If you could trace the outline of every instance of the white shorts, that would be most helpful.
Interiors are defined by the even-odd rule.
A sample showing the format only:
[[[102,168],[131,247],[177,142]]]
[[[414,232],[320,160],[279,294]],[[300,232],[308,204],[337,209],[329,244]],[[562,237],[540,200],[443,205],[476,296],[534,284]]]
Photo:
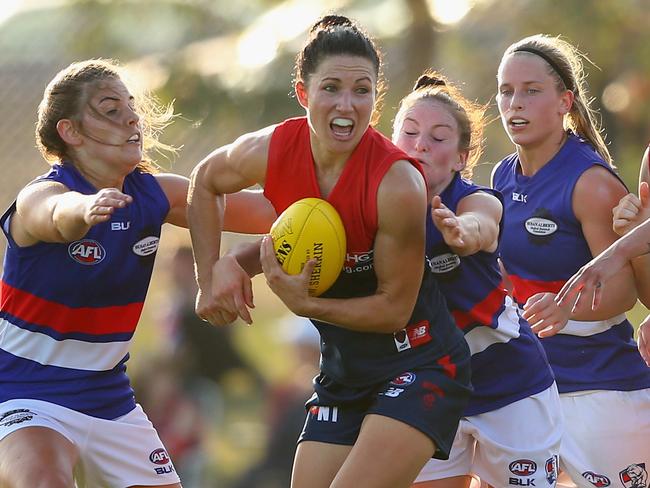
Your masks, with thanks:
[[[67,438],[78,449],[79,459],[74,475],[77,487],[110,487],[121,488],[134,485],[149,485],[154,486],[179,483],[179,478],[171,461],[155,429],[139,405],[129,413],[114,420],[105,420],[89,416],[58,405],[38,400],[20,399],[0,403],[0,440],[15,431],[23,428],[36,426],[50,428]]]
[[[587,488],[611,486],[630,488],[647,488],[650,484],[650,389],[626,392],[602,390],[561,394],[560,398],[565,418],[565,432],[561,449],[561,466],[579,488]]]
[[[563,420],[558,392],[555,383],[546,390],[493,411],[463,418],[460,423],[451,451],[449,461],[430,459],[414,482],[420,482],[443,479],[456,476],[475,474],[494,487],[523,486],[550,487],[555,486],[558,474],[558,458],[563,429]]]

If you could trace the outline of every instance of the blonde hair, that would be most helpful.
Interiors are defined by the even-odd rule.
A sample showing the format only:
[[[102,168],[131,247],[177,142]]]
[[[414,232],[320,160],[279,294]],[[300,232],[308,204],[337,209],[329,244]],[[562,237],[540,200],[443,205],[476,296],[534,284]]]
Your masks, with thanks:
[[[537,34],[520,40],[507,48],[502,58],[501,65],[508,56],[524,54],[528,55],[532,54],[542,58],[548,65],[548,73],[555,78],[558,91],[570,90],[574,95],[574,101],[570,111],[565,117],[564,128],[572,130],[576,134],[589,141],[596,151],[610,166],[614,167],[612,158],[606,144],[597,111],[591,107],[592,99],[589,94],[582,60],[584,59],[593,64],[589,58],[574,46],[560,37],[553,37],[542,34]]]
[[[485,124],[485,114],[487,107],[471,101],[462,95],[461,91],[447,80],[443,75],[431,70],[426,70],[417,80],[412,91],[401,100],[394,122],[393,129],[394,133],[398,131],[403,121],[403,114],[410,107],[422,100],[430,100],[438,102],[447,108],[458,124],[459,132],[459,151],[467,151],[468,155],[466,164],[461,173],[466,177],[470,177],[484,150],[484,139],[483,135]]]
[[[59,120],[68,119],[80,122],[82,110],[88,103],[93,89],[98,82],[111,79],[124,82],[125,74],[115,60],[91,59],[73,63],[57,73],[47,86],[38,108],[38,115],[35,133],[37,146],[45,159],[51,164],[70,158],[69,148],[59,135],[56,127]],[[174,117],[172,105],[161,106],[153,96],[143,92],[134,92],[135,110],[139,114],[143,140],[143,158],[138,167],[142,171],[154,173],[159,171],[159,166],[148,158],[150,151],[175,153],[177,148],[160,142],[158,138],[163,129],[169,125]]]

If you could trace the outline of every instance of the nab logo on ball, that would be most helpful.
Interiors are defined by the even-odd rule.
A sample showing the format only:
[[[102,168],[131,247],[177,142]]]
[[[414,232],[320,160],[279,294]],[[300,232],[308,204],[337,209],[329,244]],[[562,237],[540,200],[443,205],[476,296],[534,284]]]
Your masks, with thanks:
[[[95,265],[102,261],[107,253],[99,242],[89,239],[84,239],[78,241],[72,242],[68,247],[69,256],[77,262],[84,265]]]
[[[309,284],[309,293],[313,296],[317,296],[323,293],[333,285],[342,270],[346,249],[346,233],[341,219],[335,208],[327,201],[317,198],[306,198],[293,203],[280,215],[271,228],[270,233],[273,239],[276,256],[283,269],[290,274],[299,274],[307,262],[313,259],[317,262],[311,274]]]

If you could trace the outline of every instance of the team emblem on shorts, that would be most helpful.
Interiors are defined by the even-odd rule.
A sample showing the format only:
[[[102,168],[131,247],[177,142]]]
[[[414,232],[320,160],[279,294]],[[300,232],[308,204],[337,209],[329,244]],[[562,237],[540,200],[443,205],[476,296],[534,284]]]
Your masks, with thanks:
[[[537,470],[537,465],[534,461],[526,459],[520,459],[510,463],[509,468],[510,471],[517,476],[523,476],[521,477],[529,476],[533,475]]]
[[[552,457],[546,460],[545,465],[545,472],[547,481],[550,485],[554,486],[557,480],[558,476],[558,455],[553,455]]]
[[[415,381],[416,377],[415,373],[409,372],[405,372],[391,381],[390,383],[391,385],[403,387],[411,384]]]
[[[648,474],[645,468],[645,463],[639,463],[630,465],[619,473],[619,477],[625,488],[648,488]]]
[[[165,449],[163,448],[158,448],[150,453],[149,458],[151,462],[155,464],[160,465],[168,464],[171,461]]]
[[[36,413],[32,412],[28,409],[14,409],[0,414],[0,427],[6,427],[28,421],[32,420]]]
[[[84,239],[75,241],[69,244],[68,251],[69,256],[77,262],[84,265],[95,265],[101,262],[106,257],[106,252],[102,245],[97,241],[90,239]]]
[[[582,473],[583,478],[584,478],[596,487],[603,488],[611,485],[610,479],[606,476],[590,471],[585,471],[587,472]]]

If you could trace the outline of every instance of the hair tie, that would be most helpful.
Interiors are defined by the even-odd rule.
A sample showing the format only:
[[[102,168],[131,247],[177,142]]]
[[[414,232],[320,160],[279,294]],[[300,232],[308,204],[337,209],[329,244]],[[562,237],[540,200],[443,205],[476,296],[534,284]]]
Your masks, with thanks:
[[[540,57],[546,61],[553,69],[560,78],[568,90],[573,91],[574,89],[570,81],[555,62],[554,62],[552,58],[542,51],[531,47],[519,47],[514,50],[513,53],[520,52],[526,52],[534,54]]]

